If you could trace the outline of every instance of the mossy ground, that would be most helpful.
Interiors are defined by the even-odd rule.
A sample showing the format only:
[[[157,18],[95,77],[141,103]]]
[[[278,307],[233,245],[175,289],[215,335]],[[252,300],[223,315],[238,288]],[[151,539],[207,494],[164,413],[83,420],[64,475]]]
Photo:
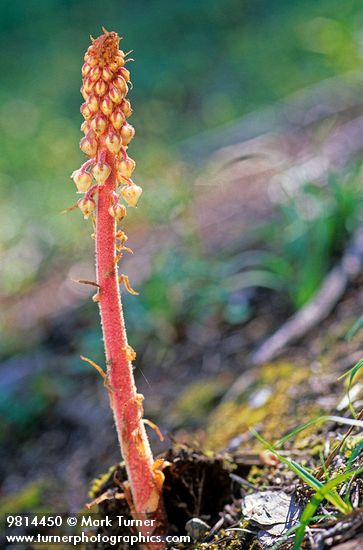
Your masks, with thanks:
[[[165,433],[169,430],[179,450],[185,453],[184,470],[179,470],[179,479],[170,476],[166,497],[175,531],[184,532],[186,521],[192,517],[199,517],[213,528],[222,517],[225,523],[212,534],[194,544],[193,548],[227,549],[232,548],[255,549],[261,547],[256,537],[243,531],[229,531],[228,528],[252,530],[241,514],[241,500],[247,493],[270,488],[279,488],[297,496],[304,506],[312,494],[283,464],[269,465],[261,454],[262,446],[248,429],[254,428],[272,443],[299,425],[322,415],[334,414],[349,417],[348,407],[338,408],[346,394],[346,381],[337,379],[360,358],[360,333],[349,342],[344,337],[361,313],[360,288],[363,281],[357,281],[331,315],[320,327],[289,348],[281,358],[265,365],[250,367],[246,360],[249,352],[273,330],[273,323],[266,323],[271,305],[263,302],[259,315],[260,330],[256,336],[257,317],[242,329],[248,343],[240,343],[240,328],[226,330],[218,325],[210,327],[214,347],[205,360],[205,342],[197,343],[182,341],[167,366],[169,371],[161,373],[162,382],[151,382],[153,391],[141,387],[141,391],[152,396],[147,412],[162,410],[162,416],[151,415]],[[100,411],[98,407],[104,391],[101,387],[99,392],[86,410],[90,433],[81,425],[76,434],[75,456],[83,458],[87,479],[96,474],[94,468],[106,472],[94,486],[92,498],[103,491],[107,483],[119,491],[106,467],[119,459],[111,423],[107,426],[108,404]],[[349,427],[329,422],[305,429],[285,444],[283,452],[314,472],[321,467],[321,460],[342,438]],[[361,435],[355,429],[328,470],[331,476],[342,470],[361,443]],[[196,507],[192,496],[201,480],[201,472],[209,470],[207,480],[215,493],[206,497],[203,509]],[[362,504],[362,482],[356,478],[348,488],[356,507]],[[123,500],[110,499],[100,510],[110,509],[126,515],[128,511]],[[225,393],[238,377],[242,379],[240,390],[233,399],[225,400]],[[83,383],[84,401],[77,390],[77,408],[94,394],[94,387]],[[71,483],[77,493],[87,482],[72,479]],[[231,479],[230,474],[241,476],[250,485],[241,485]],[[66,402],[65,407],[73,412],[72,423],[78,413],[73,402]],[[64,467],[69,480],[75,470],[73,463]],[[328,508],[339,528],[343,519]],[[222,459],[218,470],[224,474],[219,479],[214,464]],[[47,452],[59,454],[59,447],[49,448],[49,438]],[[332,528],[330,524],[318,524],[319,529]],[[21,501],[16,508],[20,511],[26,506]],[[359,395],[353,405],[359,410]],[[55,429],[50,441],[57,441]],[[175,498],[179,495],[179,507],[175,507]],[[351,537],[356,535],[359,526],[354,528]],[[353,466],[360,466],[359,455]],[[109,448],[116,452],[110,458]],[[41,496],[37,506],[43,506]],[[59,433],[65,429],[60,423]],[[139,378],[139,388],[143,379]]]
[[[304,400],[304,403],[299,403],[296,399],[297,392],[301,393],[301,389],[310,375],[309,368],[303,365],[297,366],[292,363],[284,362],[276,362],[255,369],[255,375],[253,380],[236,400],[223,403],[211,413],[207,429],[206,447],[214,450],[227,447],[234,437],[247,432],[250,427],[260,427],[262,435],[267,438],[278,438],[296,425],[297,418],[301,417],[301,409],[304,408],[304,414],[313,417],[322,413],[321,409],[311,400]]]

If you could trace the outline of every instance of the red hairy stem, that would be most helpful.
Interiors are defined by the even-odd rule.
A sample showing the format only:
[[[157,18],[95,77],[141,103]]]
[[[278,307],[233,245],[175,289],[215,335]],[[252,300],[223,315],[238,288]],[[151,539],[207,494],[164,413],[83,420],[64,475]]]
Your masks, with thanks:
[[[83,81],[81,92],[85,100],[81,107],[81,112],[85,120],[81,127],[85,135],[80,142],[81,149],[90,159],[72,174],[78,193],[85,194],[77,203],[85,218],[92,217],[96,230],[96,265],[98,293],[94,300],[99,302],[107,366],[107,378],[111,407],[113,411],[118,437],[127,472],[128,480],[124,483],[125,495],[135,519],[154,519],[154,524],[147,523],[139,528],[142,533],[148,535],[156,530],[159,534],[165,525],[161,493],[164,479],[162,460],[154,461],[146,433],[143,417],[142,395],[137,393],[133,375],[132,362],[136,355],[128,344],[119,289],[118,262],[127,248],[123,246],[127,238],[122,230],[117,231],[117,225],[123,222],[129,208],[135,207],[143,190],[130,179],[136,163],[127,155],[128,146],[136,131],[126,120],[132,113],[131,104],[126,98],[128,91],[129,72],[124,69],[125,55],[119,48],[119,37],[115,32],[106,32],[95,40],[87,51],[82,69]],[[126,289],[133,293],[126,275],[121,275]],[[90,173],[85,169],[93,165]],[[164,544],[152,546],[162,548]]]
[[[111,168],[111,173],[104,186],[100,187],[98,194],[96,225],[96,254],[97,282],[99,286],[99,302],[107,364],[107,369],[110,386],[110,399],[121,449],[125,462],[133,500],[133,504],[137,513],[146,513],[154,511],[157,507],[160,493],[156,485],[152,456],[143,421],[142,396],[137,394],[131,364],[119,289],[117,263],[115,263],[116,225],[115,219],[109,214],[109,208],[112,203],[112,196],[116,189],[116,172],[112,155],[108,152],[106,162]]]

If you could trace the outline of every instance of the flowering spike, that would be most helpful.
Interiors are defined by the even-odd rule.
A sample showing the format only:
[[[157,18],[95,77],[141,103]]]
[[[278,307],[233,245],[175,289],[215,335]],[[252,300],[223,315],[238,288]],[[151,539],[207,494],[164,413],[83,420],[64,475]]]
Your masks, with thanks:
[[[140,397],[136,390],[121,305],[117,264],[125,251],[133,252],[124,245],[127,239],[124,232],[117,229],[117,224],[125,218],[128,208],[118,202],[118,182],[121,178],[128,183],[120,192],[128,206],[135,206],[143,190],[129,179],[135,167],[135,162],[127,155],[125,150],[135,133],[134,128],[125,121],[132,113],[131,103],[125,98],[128,92],[129,71],[124,69],[125,55],[119,48],[118,34],[104,30],[104,34],[93,40],[85,55],[82,69],[83,83],[81,91],[85,100],[80,110],[85,120],[81,128],[85,135],[80,142],[81,149],[90,158],[82,168],[72,174],[78,190],[87,194],[76,203],[86,218],[92,216],[95,229],[97,284],[99,289],[93,300],[99,304],[108,370],[107,379],[113,389],[111,403],[122,453],[125,461],[132,498],[132,509],[138,518],[142,513],[154,517],[160,526],[165,522],[162,501],[162,473],[155,467],[143,421]],[[122,275],[121,279],[127,291],[135,294],[126,275]],[[85,170],[93,163],[92,174],[97,183],[91,184],[92,176]]]

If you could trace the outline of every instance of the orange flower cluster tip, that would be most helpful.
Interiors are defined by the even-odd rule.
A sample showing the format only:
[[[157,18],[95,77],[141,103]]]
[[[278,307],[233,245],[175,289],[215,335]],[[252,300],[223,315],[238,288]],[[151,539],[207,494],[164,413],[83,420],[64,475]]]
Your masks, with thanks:
[[[115,193],[114,202],[110,206],[109,213],[119,222],[126,214],[126,207],[118,202],[121,196],[128,206],[135,207],[142,192],[141,187],[135,185],[131,178],[133,172],[135,168],[135,161],[128,156],[127,152],[128,146],[135,133],[134,128],[127,122],[127,118],[131,116],[132,112],[131,104],[126,98],[131,73],[124,67],[127,61],[125,53],[119,49],[119,36],[114,32],[108,32],[104,29],[104,33],[92,42],[84,58],[85,62],[82,68],[83,84],[81,88],[81,92],[85,101],[82,105],[80,110],[85,120],[80,128],[86,136],[80,140],[80,148],[90,159],[71,175],[79,193],[86,195],[77,202],[86,219],[97,209],[94,197],[99,187],[105,184],[109,177],[116,177],[116,188],[123,184],[119,193]]]

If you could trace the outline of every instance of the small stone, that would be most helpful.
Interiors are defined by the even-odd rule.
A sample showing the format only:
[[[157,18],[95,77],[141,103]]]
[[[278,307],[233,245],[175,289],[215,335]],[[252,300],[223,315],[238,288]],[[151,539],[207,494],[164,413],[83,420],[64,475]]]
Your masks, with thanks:
[[[261,527],[271,535],[277,536],[282,534],[296,524],[301,514],[301,508],[297,503],[293,496],[289,496],[283,491],[267,491],[263,492],[258,492],[247,495],[243,500],[242,511],[243,516],[251,521]]]
[[[207,533],[211,528],[207,523],[202,520],[198,518],[192,518],[186,523],[185,528],[187,532],[191,537],[194,541],[200,541],[204,539]]]

